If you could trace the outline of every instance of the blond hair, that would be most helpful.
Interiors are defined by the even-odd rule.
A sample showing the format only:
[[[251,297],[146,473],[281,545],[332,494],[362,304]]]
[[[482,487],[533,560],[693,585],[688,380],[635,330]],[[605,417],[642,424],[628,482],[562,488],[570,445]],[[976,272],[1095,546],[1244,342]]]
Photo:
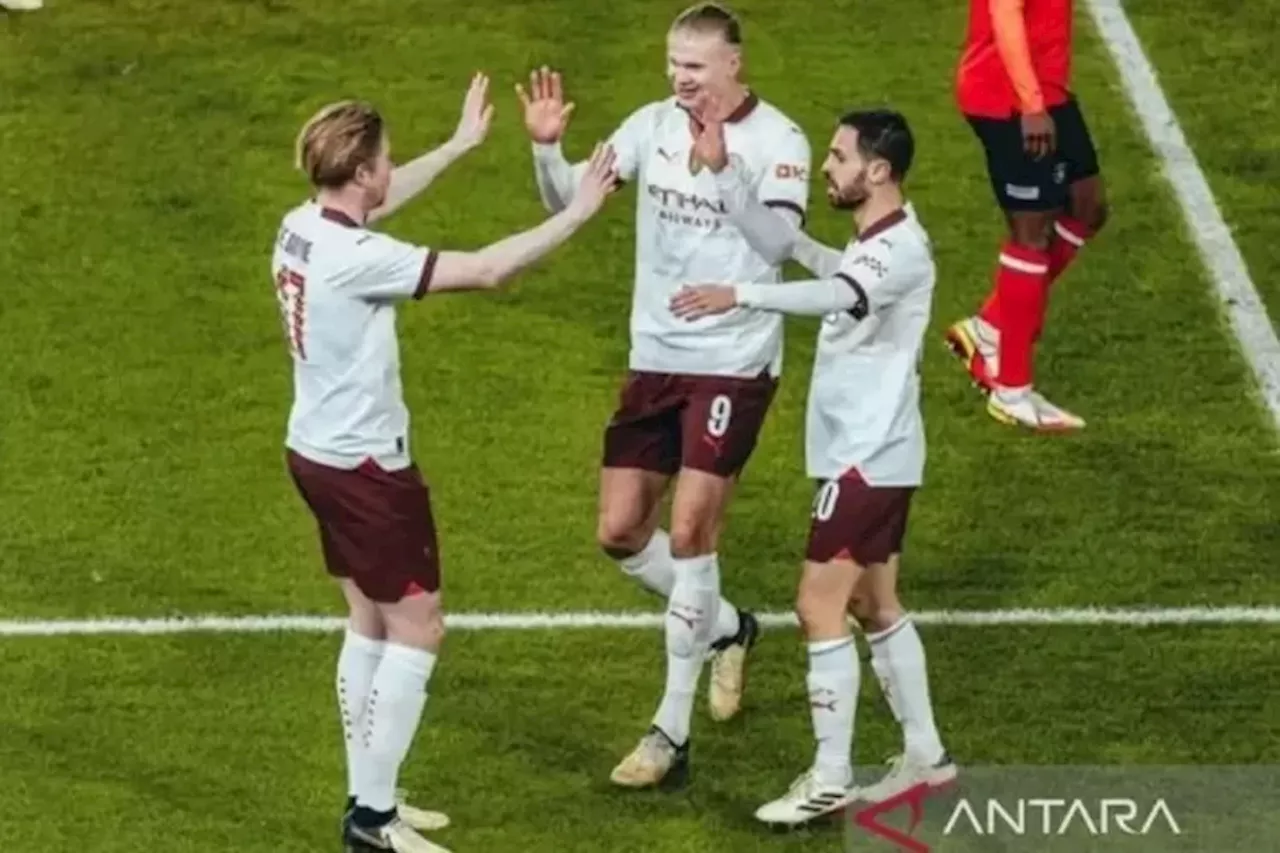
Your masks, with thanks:
[[[378,154],[384,141],[384,122],[379,112],[372,105],[360,101],[348,100],[329,105],[320,110],[303,126],[296,143],[296,166],[307,175],[314,187],[339,188],[354,178],[359,167],[370,164]]]
[[[741,24],[736,14],[727,7],[713,2],[704,2],[687,8],[677,16],[671,27],[671,31],[688,30],[702,34],[719,34],[729,45],[738,46],[742,44]]]

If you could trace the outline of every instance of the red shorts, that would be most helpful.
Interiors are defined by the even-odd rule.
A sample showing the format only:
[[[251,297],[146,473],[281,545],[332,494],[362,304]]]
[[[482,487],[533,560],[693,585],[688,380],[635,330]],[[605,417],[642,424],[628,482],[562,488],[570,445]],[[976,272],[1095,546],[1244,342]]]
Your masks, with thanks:
[[[685,467],[728,478],[739,474],[753,452],[777,387],[777,381],[767,374],[744,378],[639,372],[631,371],[620,393],[619,406],[606,429],[603,444],[603,466],[609,468],[637,468],[671,476]]]
[[[885,563],[893,555],[902,551],[910,505],[915,489],[911,487],[879,487],[867,485],[856,472],[836,480],[827,480],[819,483],[812,509],[806,559],[817,564],[837,560],[851,560],[864,567]]]
[[[327,572],[336,577],[352,579],[367,598],[391,604],[419,590],[433,593],[439,589],[441,577],[436,531],[431,509],[429,490],[415,465],[399,471],[386,471],[370,459],[352,471],[315,463],[288,449],[286,456],[289,470],[299,492],[317,520]]]

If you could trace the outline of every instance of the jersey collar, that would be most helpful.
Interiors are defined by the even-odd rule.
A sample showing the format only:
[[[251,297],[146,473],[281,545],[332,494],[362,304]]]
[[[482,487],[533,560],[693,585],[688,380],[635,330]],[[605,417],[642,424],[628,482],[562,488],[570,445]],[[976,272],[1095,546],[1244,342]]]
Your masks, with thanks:
[[[759,97],[752,91],[748,90],[746,97],[737,108],[725,118],[725,123],[736,123],[740,122],[749,116],[759,104]]]
[[[328,207],[322,207],[320,210],[320,216],[327,220],[348,227],[357,228],[362,226],[343,211]]]
[[[746,96],[742,102],[724,119],[725,123],[738,123],[746,119],[756,108],[761,101],[755,91],[747,90]],[[686,112],[692,122],[697,123],[696,117],[683,105],[678,105],[680,109]]]
[[[858,235],[858,242],[865,242],[907,219],[907,213],[905,208],[900,208],[872,223]]]

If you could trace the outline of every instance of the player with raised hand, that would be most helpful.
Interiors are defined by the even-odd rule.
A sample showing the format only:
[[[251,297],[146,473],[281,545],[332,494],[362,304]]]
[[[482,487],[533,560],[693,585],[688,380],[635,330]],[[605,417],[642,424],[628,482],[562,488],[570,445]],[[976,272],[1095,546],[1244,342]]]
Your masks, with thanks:
[[[756,619],[720,597],[719,537],[733,488],[753,452],[781,371],[783,324],[777,316],[741,311],[689,325],[671,316],[667,301],[683,282],[728,274],[744,281],[779,282],[785,255],[773,253],[726,218],[720,176],[705,167],[696,143],[708,120],[720,121],[738,153],[738,170],[749,175],[749,194],[794,224],[803,220],[808,201],[809,145],[803,132],[778,109],[763,101],[741,80],[742,38],[739,20],[723,6],[707,3],[685,10],[668,31],[666,66],[673,95],[634,110],[611,137],[621,178],[639,184],[636,206],[635,280],[630,321],[629,372],[603,440],[597,539],[626,574],[669,601],[665,622],[667,673],[665,693],[647,733],[610,776],[621,787],[642,787],[681,781],[687,768],[693,698],[709,648],[712,656],[709,701],[712,717],[727,720],[741,708],[746,656],[758,633]],[[517,86],[533,148],[537,184],[545,206],[555,211],[570,203],[582,164],[570,165],[560,145],[574,105],[565,101],[560,73],[542,69],[532,73],[528,90]],[[661,503],[674,478],[669,534],[660,528]]]
[[[1000,248],[994,286],[978,314],[951,325],[945,337],[977,386],[988,394],[988,414],[1002,422],[1044,432],[1082,429],[1085,420],[1049,402],[1034,389],[1034,351],[1045,322],[1050,288],[1106,221],[1107,209],[1097,155],[1084,116],[1069,86],[1072,52],[1073,0],[971,0],[967,40],[957,73],[957,102],[983,146],[994,195],[1008,222],[1009,235]]]
[[[807,473],[817,481],[806,555],[795,605],[807,641],[810,714],[817,746],[814,761],[783,796],[760,807],[756,818],[771,824],[799,824],[840,809],[856,799],[880,802],[918,784],[941,785],[957,775],[934,724],[923,645],[897,594],[897,580],[910,503],[923,478],[926,451],[918,370],[937,275],[928,234],[905,199],[902,184],[914,159],[914,141],[906,119],[894,111],[852,112],[841,118],[823,167],[832,207],[852,212],[854,234],[843,251],[823,246],[790,226],[778,233],[779,242],[816,276],[813,280],[774,284],[741,282],[686,287],[671,300],[672,313],[692,323],[733,311],[822,316],[809,392],[806,425]],[[845,617],[848,611],[860,622],[883,693],[903,729],[904,747],[883,779],[862,790],[854,785],[851,759],[860,676],[859,658]],[[769,213],[740,194],[729,206],[735,220],[761,219]],[[722,147],[709,140],[708,151]]]
[[[446,144],[400,168],[393,168],[383,117],[369,104],[347,101],[325,107],[307,123],[298,137],[298,161],[316,195],[286,214],[278,230],[271,267],[293,370],[294,395],[286,435],[286,463],[296,487],[316,519],[327,572],[337,578],[350,614],[337,666],[336,693],[346,742],[348,801],[342,831],[349,848],[431,853],[444,850],[419,834],[448,824],[447,817],[396,802],[398,772],[417,731],[443,638],[440,560],[429,492],[411,453],[408,412],[403,398],[396,321],[398,303],[454,291],[493,289],[564,242],[599,210],[617,182],[613,151],[600,145],[582,172],[571,204],[538,226],[475,251],[444,251],[399,241],[367,227],[421,192],[447,164],[485,140],[493,110],[486,100],[488,80],[479,74],[468,89],[457,131]]]

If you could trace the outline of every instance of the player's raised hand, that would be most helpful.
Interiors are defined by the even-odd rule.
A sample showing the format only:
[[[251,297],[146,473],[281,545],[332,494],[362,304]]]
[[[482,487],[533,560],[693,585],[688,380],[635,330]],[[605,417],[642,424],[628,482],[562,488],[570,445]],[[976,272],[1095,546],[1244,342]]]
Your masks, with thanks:
[[[531,72],[528,91],[520,84],[516,84],[516,92],[523,108],[526,128],[531,138],[536,142],[547,144],[556,142],[563,136],[571,114],[575,106],[572,102],[565,104],[561,74],[553,72],[544,66]]]
[[[724,115],[721,103],[713,96],[707,93],[693,109],[695,136],[692,152],[692,159],[696,168],[700,165],[708,168],[717,173],[723,170],[728,162],[728,155],[724,132]]]
[[[671,298],[669,307],[674,315],[690,321],[707,316],[724,313],[736,307],[737,301],[735,289],[732,285],[710,284],[692,286],[686,285]]]
[[[466,150],[479,146],[486,138],[495,109],[488,99],[489,78],[481,72],[477,72],[473,77],[464,98],[460,119],[453,137],[454,142]]]
[[[1053,153],[1056,147],[1056,127],[1051,115],[1047,112],[1032,114],[1024,114],[1021,120],[1025,151],[1036,159],[1040,159]]]
[[[606,198],[618,188],[619,182],[616,160],[616,154],[613,148],[607,144],[597,143],[580,183],[569,206],[585,217],[593,216],[602,206]]]

